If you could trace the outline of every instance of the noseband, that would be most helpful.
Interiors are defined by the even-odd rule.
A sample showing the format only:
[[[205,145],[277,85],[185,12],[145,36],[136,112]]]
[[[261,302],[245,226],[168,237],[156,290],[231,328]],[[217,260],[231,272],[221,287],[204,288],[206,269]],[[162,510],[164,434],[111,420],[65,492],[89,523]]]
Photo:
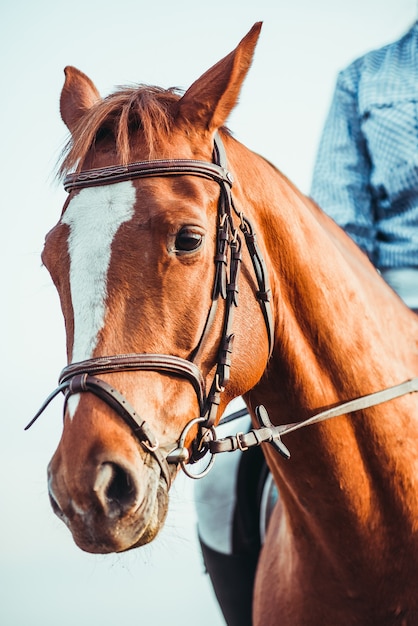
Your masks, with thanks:
[[[265,264],[257,243],[255,233],[249,220],[235,209],[231,192],[233,177],[227,168],[226,155],[219,135],[214,139],[213,163],[186,159],[144,161],[121,166],[106,167],[70,174],[65,178],[64,187],[67,192],[88,187],[104,185],[140,178],[192,175],[211,180],[219,184],[220,190],[218,205],[214,284],[212,291],[212,302],[201,337],[189,360],[173,355],[151,354],[134,354],[99,357],[68,365],[62,370],[59,380],[59,386],[51,393],[26,429],[34,423],[55,396],[61,392],[65,393],[66,403],[71,395],[86,392],[92,393],[104,401],[127,423],[143,448],[153,456],[160,466],[162,475],[169,486],[171,481],[171,471],[168,464],[180,465],[187,475],[193,478],[199,478],[208,472],[213,462],[213,453],[205,470],[199,474],[193,474],[186,468],[186,463],[194,463],[203,457],[216,437],[214,429],[222,392],[229,379],[234,337],[232,330],[233,312],[238,303],[238,285],[241,262],[241,237],[234,223],[234,215],[240,219],[239,228],[244,237],[252,263],[258,288],[255,295],[260,305],[267,331],[270,357],[272,352],[274,333],[270,300],[271,294]],[[193,385],[198,400],[200,415],[187,424],[181,434],[176,448],[165,456],[153,434],[146,423],[122,395],[97,375],[113,372],[138,370],[153,371],[186,379]],[[208,393],[202,373],[196,364],[214,320],[220,298],[225,301],[222,335],[220,339],[215,374]],[[197,423],[198,434],[193,443],[191,455],[185,447],[186,436]]]

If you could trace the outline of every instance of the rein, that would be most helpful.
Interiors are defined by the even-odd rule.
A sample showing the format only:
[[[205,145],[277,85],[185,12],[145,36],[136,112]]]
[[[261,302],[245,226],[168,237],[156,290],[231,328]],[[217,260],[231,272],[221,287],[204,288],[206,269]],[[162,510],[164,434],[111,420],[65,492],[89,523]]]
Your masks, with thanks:
[[[217,453],[243,450],[268,442],[285,458],[290,458],[290,453],[280,438],[303,427],[347,413],[364,409],[418,390],[418,377],[395,386],[349,401],[319,413],[305,420],[285,425],[273,426],[264,405],[258,406],[255,411],[259,426],[245,434],[241,433],[218,440],[214,426],[222,393],[229,379],[234,337],[232,329],[234,308],[238,306],[238,287],[241,263],[241,238],[233,219],[234,213],[240,220],[239,229],[243,235],[252,264],[258,288],[255,295],[260,305],[267,332],[270,358],[273,350],[274,335],[270,288],[264,260],[258,246],[255,233],[249,220],[235,209],[231,192],[233,178],[227,167],[226,156],[220,137],[216,135],[212,163],[185,159],[144,161],[121,166],[105,167],[67,175],[63,187],[69,192],[87,187],[118,183],[127,180],[149,177],[192,175],[216,181],[220,187],[215,264],[216,269],[211,304],[201,337],[189,360],[172,355],[146,353],[104,356],[69,364],[61,372],[58,386],[48,397],[25,429],[30,428],[54,398],[61,392],[65,394],[64,413],[68,399],[73,394],[89,392],[97,396],[115,411],[127,424],[143,448],[154,457],[160,467],[162,476],[169,488],[173,471],[170,467],[179,465],[188,476],[197,480],[208,473]],[[136,412],[123,395],[96,375],[115,372],[140,370],[153,371],[186,379],[194,387],[201,414],[186,424],[174,449],[165,454],[146,422]],[[202,373],[196,364],[214,320],[220,298],[225,301],[222,335],[220,339],[215,374],[208,393]],[[198,474],[191,473],[185,464],[198,462],[209,452],[211,456],[208,465]],[[185,445],[188,433],[197,424],[198,434],[193,443],[191,455]]]
[[[223,452],[229,452],[237,450],[245,451],[262,443],[270,443],[286,459],[290,459],[290,452],[281,440],[282,436],[307,426],[322,422],[335,417],[372,407],[410,393],[418,392],[418,377],[417,377],[396,385],[337,405],[298,422],[275,426],[271,423],[267,411],[263,405],[257,406],[255,412],[260,427],[252,430],[245,434],[241,433],[210,442],[209,447],[211,454],[217,454]],[[233,420],[235,415],[231,415],[227,421]],[[240,417],[243,412],[237,412],[236,417]]]

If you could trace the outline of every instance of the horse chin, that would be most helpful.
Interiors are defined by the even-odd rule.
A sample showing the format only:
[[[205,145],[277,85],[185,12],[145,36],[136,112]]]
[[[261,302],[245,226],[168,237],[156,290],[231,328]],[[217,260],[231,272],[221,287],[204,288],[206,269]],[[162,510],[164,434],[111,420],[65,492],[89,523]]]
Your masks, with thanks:
[[[123,516],[116,516],[112,518],[104,517],[101,511],[96,511],[74,515],[71,519],[63,519],[71,532],[75,542],[80,549],[89,553],[104,554],[124,552],[151,542],[157,535],[164,524],[168,509],[168,492],[166,484],[162,479],[155,476],[154,480],[148,482],[146,496],[139,506]]]

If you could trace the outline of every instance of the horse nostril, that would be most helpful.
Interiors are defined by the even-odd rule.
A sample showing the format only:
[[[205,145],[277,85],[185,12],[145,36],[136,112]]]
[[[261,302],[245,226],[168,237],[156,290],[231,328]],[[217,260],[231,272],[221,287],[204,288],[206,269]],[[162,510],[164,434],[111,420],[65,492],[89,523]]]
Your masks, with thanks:
[[[129,472],[116,463],[110,462],[105,462],[99,467],[94,486],[94,490],[106,514],[111,517],[124,515],[135,503],[137,498],[137,490],[135,484]]]
[[[49,497],[51,506],[53,510],[53,511],[59,518],[64,519],[65,516],[60,506],[55,498],[52,494],[53,493],[49,492]]]

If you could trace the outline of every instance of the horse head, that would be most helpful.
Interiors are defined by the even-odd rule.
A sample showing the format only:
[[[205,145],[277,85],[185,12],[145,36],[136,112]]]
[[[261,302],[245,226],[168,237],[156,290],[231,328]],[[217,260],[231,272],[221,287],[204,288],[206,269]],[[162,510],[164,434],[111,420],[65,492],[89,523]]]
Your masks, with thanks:
[[[234,141],[223,126],[238,97],[241,86],[250,65],[260,29],[257,23],[234,51],[206,72],[182,96],[174,91],[148,87],[122,89],[102,100],[92,81],[77,69],[68,66],[61,96],[61,116],[72,134],[63,167],[69,196],[58,223],[47,236],[42,258],[59,292],[66,329],[69,366],[64,369],[59,386],[66,394],[63,435],[48,468],[50,497],[54,511],[68,525],[77,544],[84,550],[103,553],[126,550],[152,541],[165,521],[170,483],[179,469],[205,449],[205,439],[228,401],[252,388],[264,373],[270,351],[262,307],[254,295],[267,277],[255,278],[252,266],[260,268],[259,255],[251,265],[250,253],[239,244],[238,227],[251,239],[250,225],[240,213],[240,189],[237,185],[237,207],[231,204],[231,176],[227,169],[240,168],[238,156],[226,162],[218,135],[233,150]],[[237,308],[237,286],[233,276],[242,260],[241,303]],[[229,376],[229,362],[233,342],[235,359]],[[230,266],[229,256],[236,258],[235,266]]]

